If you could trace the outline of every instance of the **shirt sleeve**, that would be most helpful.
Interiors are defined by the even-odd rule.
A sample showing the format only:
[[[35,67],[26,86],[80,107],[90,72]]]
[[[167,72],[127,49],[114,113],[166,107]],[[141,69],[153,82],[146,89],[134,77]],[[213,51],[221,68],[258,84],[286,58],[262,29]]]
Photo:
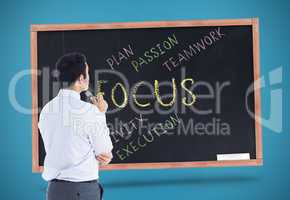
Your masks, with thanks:
[[[112,142],[110,136],[110,131],[106,123],[106,118],[105,113],[100,112],[98,109],[95,109],[91,116],[93,123],[93,130],[92,128],[88,135],[90,143],[92,146],[94,150],[96,156],[97,156],[102,153],[108,153],[112,151],[113,147]]]
[[[45,151],[48,152],[48,144],[47,146],[48,138],[46,136],[45,130],[46,132],[45,121],[45,114],[42,112],[41,111],[38,123],[38,127],[40,132],[40,134],[42,138],[44,143]]]

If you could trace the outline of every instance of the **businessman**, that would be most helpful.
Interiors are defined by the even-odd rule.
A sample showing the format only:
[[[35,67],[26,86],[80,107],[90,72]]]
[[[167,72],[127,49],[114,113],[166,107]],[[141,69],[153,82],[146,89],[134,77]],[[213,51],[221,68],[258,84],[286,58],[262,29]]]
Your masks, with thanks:
[[[48,185],[46,195],[46,200],[98,200],[102,199],[103,189],[99,181],[98,165],[107,165],[111,160],[113,146],[109,134],[109,130],[107,126],[105,113],[107,109],[108,105],[101,95],[91,98],[91,104],[80,100],[80,92],[88,90],[89,83],[89,67],[83,54],[77,53],[68,53],[57,60],[56,67],[59,81],[61,88],[56,97],[47,103],[43,108],[40,114],[38,126],[43,140],[46,153],[42,176],[44,180],[48,181]]]

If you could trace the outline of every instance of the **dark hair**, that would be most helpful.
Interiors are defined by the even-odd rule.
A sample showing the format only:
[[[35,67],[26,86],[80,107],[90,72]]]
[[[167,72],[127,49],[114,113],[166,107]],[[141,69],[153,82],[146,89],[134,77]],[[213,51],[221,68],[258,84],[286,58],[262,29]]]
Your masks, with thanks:
[[[81,53],[73,52],[75,53],[68,53],[60,57],[56,63],[57,80],[61,83],[61,87],[69,86],[77,80],[81,74],[86,78],[86,56]]]

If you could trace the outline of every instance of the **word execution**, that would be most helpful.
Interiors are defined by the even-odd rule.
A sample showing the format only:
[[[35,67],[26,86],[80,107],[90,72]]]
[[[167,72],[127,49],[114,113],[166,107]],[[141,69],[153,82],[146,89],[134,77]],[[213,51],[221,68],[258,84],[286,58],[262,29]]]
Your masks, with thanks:
[[[175,113],[171,115],[165,120],[165,121],[157,123],[152,124],[147,127],[148,129],[143,132],[139,133],[135,136],[138,136],[136,137],[125,140],[128,142],[127,143],[118,148],[114,150],[116,155],[117,155],[118,160],[124,160],[133,155],[137,152],[141,151],[147,147],[152,143],[156,141],[161,137],[166,135],[169,136],[175,134],[175,129],[179,127],[180,120],[179,116]],[[138,121],[142,120],[141,117],[137,119]],[[116,139],[115,137],[114,140]]]

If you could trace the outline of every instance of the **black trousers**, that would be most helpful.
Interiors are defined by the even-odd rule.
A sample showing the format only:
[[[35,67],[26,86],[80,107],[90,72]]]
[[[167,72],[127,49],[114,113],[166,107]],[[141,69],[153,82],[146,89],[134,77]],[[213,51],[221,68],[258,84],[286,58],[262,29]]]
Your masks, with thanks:
[[[59,180],[54,179],[54,180],[48,182],[48,184],[46,196],[46,200],[102,200],[103,194],[104,191],[102,186],[98,181],[98,180],[82,182],[74,182]]]

